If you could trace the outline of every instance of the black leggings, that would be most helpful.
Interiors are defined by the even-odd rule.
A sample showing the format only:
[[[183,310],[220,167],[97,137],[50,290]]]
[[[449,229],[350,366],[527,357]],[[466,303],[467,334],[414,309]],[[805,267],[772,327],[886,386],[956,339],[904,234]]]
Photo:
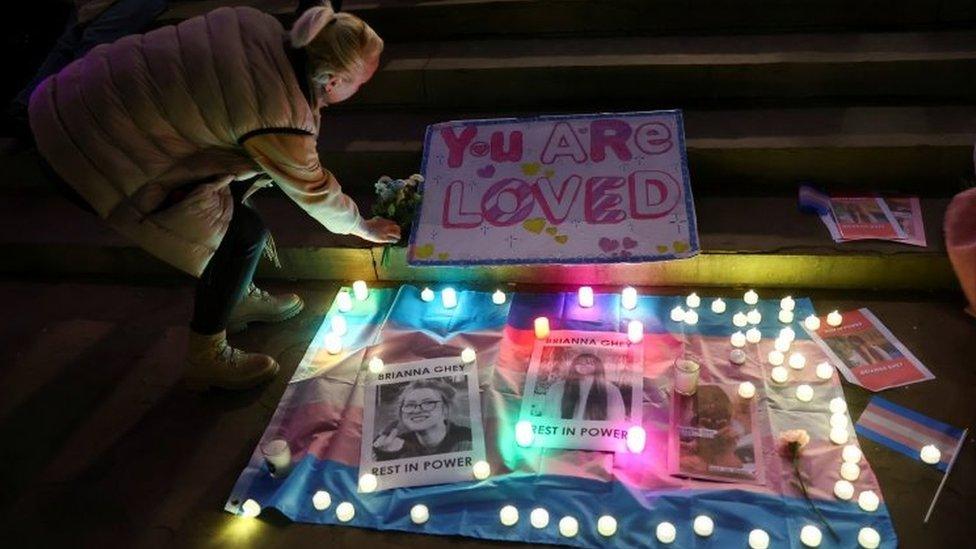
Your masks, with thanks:
[[[241,198],[249,182],[235,182],[231,187],[234,200],[233,215],[226,233],[212,258],[197,282],[193,316],[189,327],[196,333],[206,335],[215,334],[225,329],[231,312],[243,296],[253,276],[269,235],[259,214],[251,207],[241,202]]]

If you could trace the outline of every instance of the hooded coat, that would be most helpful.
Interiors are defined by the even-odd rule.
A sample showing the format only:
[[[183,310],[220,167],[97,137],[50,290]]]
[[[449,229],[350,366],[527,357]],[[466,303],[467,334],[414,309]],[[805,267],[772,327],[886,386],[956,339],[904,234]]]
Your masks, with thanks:
[[[56,171],[112,227],[155,256],[192,275],[199,277],[221,242],[234,211],[229,182],[258,175],[274,181],[295,202],[330,231],[344,235],[364,228],[356,203],[343,193],[336,179],[320,165],[316,147],[321,96],[308,82],[303,49],[291,48],[286,31],[274,17],[249,7],[224,8],[182,22],[99,46],[42,82],[30,97],[29,118],[40,152]]]

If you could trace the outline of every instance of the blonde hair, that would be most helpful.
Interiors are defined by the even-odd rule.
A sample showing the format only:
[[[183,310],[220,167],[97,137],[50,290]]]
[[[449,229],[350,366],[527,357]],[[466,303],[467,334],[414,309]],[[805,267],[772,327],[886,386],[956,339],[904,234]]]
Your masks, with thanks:
[[[310,8],[295,22],[290,32],[291,43],[295,47],[304,47],[309,58],[309,74],[312,80],[323,86],[334,76],[347,79],[358,72],[365,70],[368,63],[379,57],[384,47],[383,41],[375,31],[361,19],[351,14],[334,12],[331,6],[328,2],[325,6]]]

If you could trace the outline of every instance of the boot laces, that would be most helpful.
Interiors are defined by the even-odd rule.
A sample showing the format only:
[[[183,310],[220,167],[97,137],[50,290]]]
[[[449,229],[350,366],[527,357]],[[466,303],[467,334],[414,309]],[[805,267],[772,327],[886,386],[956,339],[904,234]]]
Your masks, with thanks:
[[[248,296],[252,298],[264,301],[268,301],[271,300],[271,295],[267,292],[259,288],[252,282],[248,288]]]

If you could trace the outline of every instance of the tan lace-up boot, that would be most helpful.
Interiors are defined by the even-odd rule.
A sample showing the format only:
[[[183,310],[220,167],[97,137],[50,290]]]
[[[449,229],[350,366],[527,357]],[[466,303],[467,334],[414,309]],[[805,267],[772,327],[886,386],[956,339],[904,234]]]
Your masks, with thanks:
[[[186,369],[183,380],[188,389],[198,391],[216,388],[235,390],[247,389],[267,382],[273,378],[279,369],[277,362],[271,357],[263,354],[243,352],[227,344],[225,331],[212,335],[202,335],[190,331]]]
[[[232,310],[227,327],[227,332],[232,334],[244,330],[250,322],[280,322],[296,316],[305,307],[301,297],[291,293],[278,295],[272,295],[258,288],[252,282],[240,303]]]

